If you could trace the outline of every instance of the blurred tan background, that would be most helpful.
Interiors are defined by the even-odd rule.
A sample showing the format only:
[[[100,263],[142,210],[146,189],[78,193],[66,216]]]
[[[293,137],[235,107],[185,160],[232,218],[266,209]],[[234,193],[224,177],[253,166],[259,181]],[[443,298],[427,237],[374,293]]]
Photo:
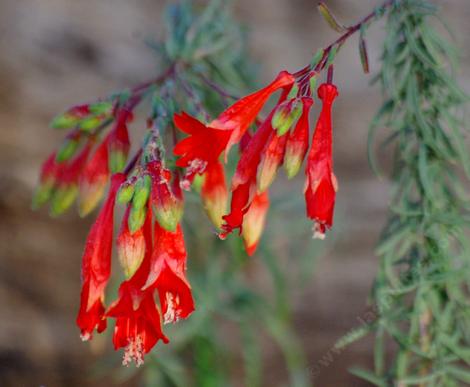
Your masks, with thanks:
[[[90,365],[94,363],[93,347],[80,342],[75,322],[79,291],[79,270],[82,248],[91,219],[82,220],[72,212],[58,219],[49,218],[46,210],[35,213],[30,211],[30,200],[41,161],[58,145],[61,134],[47,128],[48,122],[53,115],[71,105],[150,78],[156,71],[152,54],[143,43],[144,38],[154,36],[161,30],[160,19],[164,0],[0,0],[0,386],[67,386],[122,385],[103,377],[91,379]],[[341,353],[331,353],[330,348],[343,333],[359,324],[376,268],[373,247],[386,216],[388,183],[374,176],[367,164],[365,139],[368,125],[380,102],[379,89],[367,85],[371,77],[363,75],[357,53],[357,39],[353,38],[340,52],[335,76],[340,92],[335,108],[335,161],[340,187],[334,236],[321,247],[323,252],[316,262],[316,271],[305,289],[298,291],[294,303],[296,330],[307,351],[309,372],[317,373],[316,386],[367,386],[348,374],[347,368],[353,365],[370,366],[371,341],[364,340]],[[330,42],[336,36],[318,16],[315,0],[234,0],[235,10],[240,20],[248,26],[251,38],[250,49],[256,62],[261,65],[263,81],[269,81],[282,67],[294,71],[307,63],[315,49]],[[468,92],[470,83],[470,0],[447,0],[439,2],[444,10],[443,15],[453,27],[462,55],[461,81]],[[346,24],[356,21],[378,3],[370,0],[336,0],[326,2]],[[285,385],[287,379],[280,353],[269,348],[265,352],[267,385]],[[377,71],[382,32],[380,23],[370,29],[368,41],[372,72]],[[281,244],[297,243],[297,235]],[[293,266],[297,257],[288,257]],[[301,182],[297,189],[301,196]]]

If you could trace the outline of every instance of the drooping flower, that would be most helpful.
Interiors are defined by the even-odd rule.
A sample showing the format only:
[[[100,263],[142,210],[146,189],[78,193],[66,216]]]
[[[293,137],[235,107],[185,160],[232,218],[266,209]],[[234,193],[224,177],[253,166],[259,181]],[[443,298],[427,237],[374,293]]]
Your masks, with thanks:
[[[81,216],[85,216],[91,212],[98,204],[104,194],[109,176],[108,155],[108,145],[109,137],[106,137],[104,141],[99,145],[85,166],[79,180],[79,212]]]
[[[294,129],[289,133],[286,145],[283,164],[288,178],[294,177],[299,171],[307,151],[309,143],[309,114],[311,107],[313,104],[313,99],[309,97],[302,97],[303,107],[302,113]]]
[[[217,161],[224,150],[227,154],[232,145],[238,143],[250,125],[254,122],[260,111],[271,95],[279,89],[288,87],[294,83],[295,78],[286,71],[282,71],[273,82],[264,88],[239,100],[223,112],[207,126],[187,114],[175,115],[174,120],[176,126],[182,131],[190,135],[175,146],[174,151],[176,155],[181,156],[177,162],[178,166],[188,168],[187,175],[189,179],[197,173],[203,173],[208,164]]]
[[[109,168],[112,173],[121,172],[125,166],[130,148],[130,143],[127,124],[132,118],[132,112],[122,107],[117,113],[116,120],[113,130],[110,132],[109,145]]]
[[[151,226],[151,215],[148,215],[144,224],[141,230],[142,236],[145,246],[145,257],[137,269],[128,280],[124,281],[120,286],[119,291],[119,298],[110,307],[106,313],[106,317],[112,317],[116,318],[116,323],[113,337],[114,349],[125,348],[123,361],[123,365],[127,365],[133,360],[139,367],[144,361],[144,355],[150,351],[160,339],[165,343],[169,342],[168,338],[163,334],[161,326],[161,317],[154,298],[155,289],[152,287],[142,290],[149,273],[150,267],[150,258],[152,253]]]
[[[269,206],[269,199],[268,192],[264,191],[263,193],[255,195],[251,204],[243,219],[242,234],[246,251],[249,256],[252,256],[256,250],[265,225],[266,217]]]
[[[332,105],[334,100],[338,94],[337,89],[333,84],[321,84],[318,90],[318,95],[322,102],[322,109],[318,119],[312,141],[312,145],[308,155],[306,171],[306,181],[305,190],[306,208],[307,216],[314,221],[314,237],[324,239],[325,231],[332,226],[334,208],[336,192],[338,187],[336,178],[333,172],[332,149],[332,124],[331,115]]]
[[[228,196],[228,192],[225,179],[224,169],[221,162],[209,164],[203,176],[203,182],[201,190],[201,197],[206,211],[210,219],[219,230],[223,221],[222,216],[226,213]]]
[[[186,252],[182,230],[179,224],[174,232],[168,231],[155,222],[154,227],[154,247],[151,258],[150,272],[143,289],[156,288],[159,294],[164,323],[176,322],[180,319],[188,317],[194,310],[194,303],[189,283],[186,278]]]
[[[111,257],[112,249],[114,209],[116,194],[120,185],[125,181],[125,175],[120,173],[112,176],[110,188],[107,199],[104,204],[99,214],[88,235],[82,260],[82,285],[80,309],[77,318],[77,324],[81,330],[81,336],[83,340],[89,340],[95,328],[101,331],[107,326],[104,320],[103,322],[105,288],[109,279],[111,268]]]

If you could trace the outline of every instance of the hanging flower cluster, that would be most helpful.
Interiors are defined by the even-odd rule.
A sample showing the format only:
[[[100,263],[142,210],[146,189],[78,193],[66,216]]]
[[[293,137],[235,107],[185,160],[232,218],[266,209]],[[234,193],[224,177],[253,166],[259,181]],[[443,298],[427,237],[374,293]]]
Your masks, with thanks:
[[[144,357],[159,340],[169,343],[161,325],[189,317],[195,307],[190,285],[186,277],[186,252],[181,223],[184,201],[183,192],[193,188],[198,191],[207,214],[223,239],[236,228],[243,237],[247,253],[251,255],[256,251],[264,226],[269,204],[268,189],[282,164],[289,179],[297,175],[307,155],[305,193],[307,216],[314,221],[314,236],[323,238],[325,231],[331,227],[337,185],[332,169],[332,141],[331,108],[338,91],[332,83],[322,84],[317,91],[323,105],[315,130],[310,130],[309,113],[313,103],[312,92],[317,75],[314,70],[303,70],[294,74],[283,71],[266,87],[235,102],[207,125],[185,112],[175,113],[172,122],[164,110],[155,110],[149,118],[145,139],[133,158],[128,161],[131,145],[128,128],[133,118],[133,111],[153,83],[140,86],[123,96],[119,95],[100,102],[73,107],[53,121],[53,127],[71,129],[60,149],[52,154],[43,165],[34,205],[39,206],[49,201],[52,215],[57,215],[65,211],[78,197],[79,213],[84,216],[96,208],[107,191],[107,195],[87,239],[82,261],[82,281],[81,300],[77,321],[83,341],[91,339],[95,331],[99,333],[106,329],[108,319],[115,319],[113,342],[116,349],[124,348],[124,365],[133,361],[140,366]],[[114,302],[106,303],[106,289],[111,277],[113,242],[124,277]],[[226,183],[223,158],[233,145],[238,145],[240,155],[229,190]],[[172,129],[176,161],[165,158],[164,140],[160,134]],[[272,95],[279,91],[278,101],[264,120],[259,118],[261,111]],[[113,235],[116,202],[124,207],[119,233]],[[186,134],[186,138],[178,140],[175,127]],[[171,78],[176,73],[170,69],[166,75]],[[313,139],[309,150],[311,131]]]
[[[322,109],[314,133],[311,147],[309,152],[309,114],[313,101],[311,93],[316,74],[312,71],[301,71],[293,75],[284,70],[266,87],[237,101],[207,125],[185,113],[175,114],[174,121],[176,127],[189,136],[175,145],[174,153],[179,156],[176,165],[187,170],[183,178],[183,186],[188,188],[196,174],[206,175],[206,180],[211,183],[213,189],[204,191],[210,217],[221,230],[219,236],[223,239],[236,228],[243,236],[247,252],[251,255],[256,249],[264,224],[264,220],[269,206],[268,189],[275,177],[278,170],[283,164],[289,179],[297,174],[307,153],[305,196],[308,217],[314,221],[314,237],[324,238],[325,231],[331,227],[337,186],[333,171],[331,110],[333,101],[338,94],[336,87],[330,83],[322,84],[318,89],[318,96],[322,102]],[[227,195],[219,158],[224,152],[226,160],[229,149],[235,144],[240,144],[240,158],[231,181],[230,213],[221,215]],[[257,119],[261,110],[271,95],[280,89],[281,94],[275,106],[264,120]],[[252,136],[248,128],[256,123],[259,127]]]

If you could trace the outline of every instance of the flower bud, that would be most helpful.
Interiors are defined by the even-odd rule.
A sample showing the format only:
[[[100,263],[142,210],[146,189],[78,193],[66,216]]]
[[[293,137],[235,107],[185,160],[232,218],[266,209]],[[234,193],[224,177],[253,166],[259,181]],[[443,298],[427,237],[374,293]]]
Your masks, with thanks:
[[[130,213],[128,219],[128,227],[131,234],[135,233],[138,230],[142,227],[145,221],[146,216],[147,212],[147,208],[146,207],[138,208],[131,206]]]
[[[150,176],[145,174],[139,177],[136,182],[134,186],[134,192],[132,200],[132,206],[136,208],[140,208],[144,207],[147,203],[148,199],[150,195],[152,182]]]
[[[113,105],[111,102],[107,101],[102,101],[91,104],[90,103],[89,110],[94,114],[98,114],[96,115],[104,114],[108,115],[112,113]]]
[[[289,133],[286,146],[284,158],[284,166],[287,176],[289,179],[295,176],[299,171],[308,148],[309,140],[309,115],[310,109],[313,103],[313,99],[309,97],[303,97],[302,100],[303,107],[302,114],[297,123],[293,131]]]
[[[115,126],[110,134],[109,147],[109,166],[112,173],[120,172],[124,169],[130,148],[130,142],[128,133],[127,122],[131,117],[131,113],[125,110],[119,112]]]
[[[302,112],[302,106],[299,99],[294,99],[285,102],[279,105],[276,111],[273,116],[271,121],[273,129],[277,131],[278,136],[281,136],[291,129],[292,126],[296,123],[300,116]]]
[[[174,232],[183,214],[183,205],[181,189],[179,186],[179,178],[175,176],[173,187],[170,184],[172,175],[170,171],[164,167],[160,161],[153,161],[147,164],[147,169],[152,177],[152,201],[155,217],[160,225],[167,230]]]
[[[46,160],[41,167],[41,171],[40,175],[39,184],[35,191],[32,203],[32,208],[37,209],[48,201],[52,196],[55,186],[57,178],[58,172],[60,168],[56,160],[56,153],[52,153]]]
[[[127,182],[125,182],[120,188],[118,193],[117,198],[118,203],[122,204],[126,204],[130,202],[132,199],[135,191],[134,184]]]
[[[262,154],[260,164],[258,167],[257,176],[257,192],[260,193],[264,192],[270,186],[274,179],[278,168],[282,161],[285,149],[287,139],[287,135],[278,136],[275,132],[273,132]]]
[[[127,278],[131,278],[137,270],[144,259],[146,248],[146,244],[142,227],[131,233],[129,229],[129,219],[131,208],[128,207],[122,222],[119,234],[117,238],[117,248],[119,261]]]
[[[57,154],[56,158],[59,163],[69,160],[75,153],[78,147],[79,143],[79,137],[77,136],[72,136],[74,137],[66,138],[65,140],[60,147],[57,153]]]
[[[78,125],[84,118],[88,116],[90,112],[89,109],[89,104],[84,104],[86,105],[81,105],[70,108],[68,111],[57,116],[52,120],[51,125],[53,128],[60,129],[69,129],[74,127]]]
[[[104,194],[108,180],[109,175],[108,160],[108,150],[107,139],[105,139],[97,148],[93,155],[85,167],[79,179],[79,213],[82,217],[88,215],[97,206]]]
[[[99,115],[93,115],[82,120],[79,125],[81,130],[85,132],[93,132],[103,121],[103,117]]]
[[[204,182],[201,191],[201,197],[206,211],[213,224],[219,229],[221,228],[223,221],[223,217],[226,213],[227,207],[228,193],[225,180],[223,165],[219,162],[217,162],[208,166],[204,175]]]
[[[249,256],[252,256],[256,250],[264,228],[267,211],[269,207],[269,199],[267,191],[266,191],[261,194],[256,194],[248,210],[243,219],[242,232],[245,248]]]
[[[78,188],[76,184],[68,184],[66,185],[59,185],[54,192],[51,200],[50,211],[51,216],[58,216],[66,211],[73,203],[77,197],[78,193]]]

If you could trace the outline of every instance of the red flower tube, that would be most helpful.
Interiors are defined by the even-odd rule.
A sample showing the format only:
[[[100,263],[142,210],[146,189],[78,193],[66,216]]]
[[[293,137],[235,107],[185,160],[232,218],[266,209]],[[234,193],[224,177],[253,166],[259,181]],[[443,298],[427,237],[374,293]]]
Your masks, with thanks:
[[[332,149],[332,124],[331,115],[332,105],[334,100],[338,94],[337,89],[333,84],[321,84],[318,90],[318,95],[322,102],[322,109],[318,119],[307,161],[305,195],[307,216],[314,221],[314,237],[324,239],[325,231],[332,226],[335,200],[337,188],[337,181],[333,172]]]
[[[81,302],[79,312],[77,318],[77,324],[81,330],[81,336],[83,340],[89,340],[95,328],[100,332],[104,330],[106,326],[104,318],[104,291],[110,276],[111,266],[111,256],[113,233],[113,217],[116,194],[120,186],[125,180],[125,174],[116,174],[112,176],[110,189],[108,197],[91,229],[86,242],[85,249],[82,260],[82,281]]]
[[[81,216],[85,216],[92,211],[96,207],[103,196],[105,191],[109,176],[108,157],[108,147],[109,135],[98,147],[90,159],[85,166],[79,180],[79,212]]]

